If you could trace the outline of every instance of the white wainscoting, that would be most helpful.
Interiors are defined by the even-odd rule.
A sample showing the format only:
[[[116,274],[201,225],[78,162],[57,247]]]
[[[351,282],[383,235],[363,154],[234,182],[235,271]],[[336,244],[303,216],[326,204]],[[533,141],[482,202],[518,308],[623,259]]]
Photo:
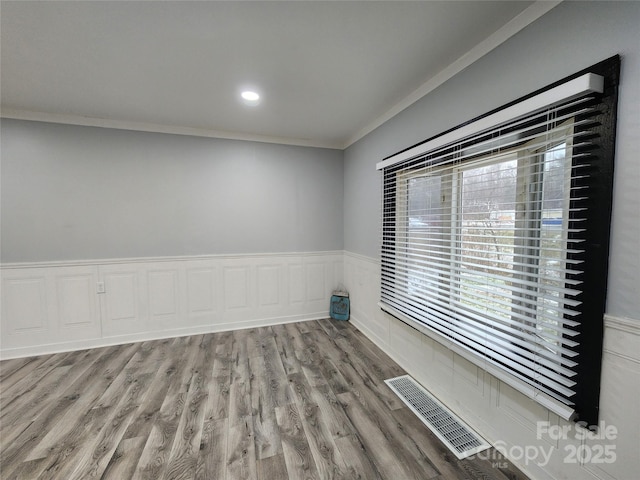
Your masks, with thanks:
[[[10,358],[182,335],[244,328],[328,317],[330,294],[343,280],[343,251],[249,255],[154,258],[73,262],[2,264],[1,358]]]
[[[344,285],[350,293],[352,323],[400,364],[411,375],[495,445],[503,447],[517,465],[534,479],[589,479],[626,480],[637,477],[640,467],[640,410],[637,405],[640,394],[640,319],[624,319],[606,316],[600,410],[600,420],[616,428],[615,439],[603,439],[583,440],[581,432],[577,428],[464,359],[442,345],[381,311],[378,306],[380,282],[380,265],[377,260],[345,251],[344,260]],[[615,458],[613,462],[597,462],[568,463],[576,458],[570,454],[580,449],[582,458],[594,454],[607,445],[612,445]],[[567,429],[566,439],[558,435],[538,434],[540,422]],[[522,454],[526,450],[540,454],[538,460],[526,460]],[[540,462],[543,451],[550,456],[549,462]]]

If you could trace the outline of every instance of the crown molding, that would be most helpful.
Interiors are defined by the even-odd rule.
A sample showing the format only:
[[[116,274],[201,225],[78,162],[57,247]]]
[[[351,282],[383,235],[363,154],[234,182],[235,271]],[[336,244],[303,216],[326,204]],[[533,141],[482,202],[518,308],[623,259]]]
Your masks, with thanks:
[[[212,129],[160,124],[94,117],[75,114],[61,114],[26,110],[7,107],[2,107],[0,114],[2,118],[63,124],[135,131],[224,139],[309,147],[333,149],[342,149],[343,145],[338,142],[331,142],[307,139],[302,139],[223,131]]]

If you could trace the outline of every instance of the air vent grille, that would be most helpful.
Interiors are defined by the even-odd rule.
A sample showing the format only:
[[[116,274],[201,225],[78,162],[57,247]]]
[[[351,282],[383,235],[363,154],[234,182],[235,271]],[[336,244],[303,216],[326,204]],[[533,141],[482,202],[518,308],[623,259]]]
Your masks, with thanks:
[[[409,376],[407,375],[385,380],[385,382],[434,434],[443,441],[459,460],[489,448],[490,445],[428,392]]]

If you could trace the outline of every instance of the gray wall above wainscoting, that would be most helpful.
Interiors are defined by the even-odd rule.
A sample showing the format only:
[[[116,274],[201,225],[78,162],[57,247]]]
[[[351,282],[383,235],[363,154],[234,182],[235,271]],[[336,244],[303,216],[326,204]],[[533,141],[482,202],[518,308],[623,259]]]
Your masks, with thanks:
[[[343,245],[343,153],[339,150],[140,132],[2,119],[2,211],[2,262],[32,262],[93,259],[246,253],[298,252],[341,250]]]

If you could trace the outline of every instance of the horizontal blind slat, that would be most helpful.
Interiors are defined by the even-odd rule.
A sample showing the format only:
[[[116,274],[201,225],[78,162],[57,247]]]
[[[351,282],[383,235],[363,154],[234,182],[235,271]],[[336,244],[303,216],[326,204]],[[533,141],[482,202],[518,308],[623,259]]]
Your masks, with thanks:
[[[599,110],[590,106],[591,99],[584,97],[483,131],[383,169],[382,195],[381,298],[383,302],[485,357],[487,362],[507,368],[517,377],[548,395],[570,405],[574,391],[579,335],[585,238],[589,193],[585,181],[589,179],[594,119]]]

